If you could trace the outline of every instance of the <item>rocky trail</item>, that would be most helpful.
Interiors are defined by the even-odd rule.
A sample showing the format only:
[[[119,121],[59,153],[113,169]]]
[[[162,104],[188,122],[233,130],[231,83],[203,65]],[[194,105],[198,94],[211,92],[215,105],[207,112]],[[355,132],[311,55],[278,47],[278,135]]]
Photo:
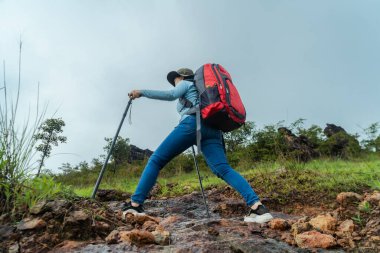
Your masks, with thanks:
[[[166,199],[150,199],[145,203],[146,215],[127,214],[124,218],[120,209],[123,203],[121,199],[129,196],[113,191],[99,191],[98,201],[86,199],[64,200],[59,199],[40,202],[21,218],[20,222],[12,224],[6,215],[0,216],[0,252],[167,252],[330,252],[380,252],[380,192],[372,192],[361,195],[354,193],[339,193],[331,211],[316,209],[308,215],[307,208],[292,215],[279,212],[273,212],[275,219],[267,224],[243,223],[243,217],[248,211],[243,201],[228,194],[228,189],[213,189],[206,191],[212,218],[207,218],[201,194],[196,192],[179,197]]]

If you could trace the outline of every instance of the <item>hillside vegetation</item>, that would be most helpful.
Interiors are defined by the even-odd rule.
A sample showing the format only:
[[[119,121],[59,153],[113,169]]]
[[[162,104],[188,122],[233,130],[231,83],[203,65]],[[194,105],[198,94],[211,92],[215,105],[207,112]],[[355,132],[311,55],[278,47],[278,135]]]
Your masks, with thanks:
[[[320,201],[322,196],[326,198],[332,198],[342,191],[352,191],[361,192],[371,189],[378,189],[380,185],[380,159],[379,138],[376,134],[378,129],[378,124],[374,124],[365,130],[366,137],[359,141],[358,136],[347,133],[343,128],[331,124],[327,125],[325,129],[315,126],[305,129],[301,119],[286,127],[279,123],[259,129],[250,121],[243,127],[225,135],[225,141],[228,160],[233,167],[244,175],[258,193],[263,197],[271,200],[275,203],[283,204],[290,200],[295,201]],[[199,183],[195,170],[192,153],[188,151],[171,161],[161,172],[156,186],[153,191],[155,197],[171,197],[199,190]],[[119,159],[115,159],[109,164],[101,185],[100,189],[115,189],[132,194],[148,158],[131,161],[128,152],[123,153],[117,150]],[[91,165],[84,161],[75,167],[68,164],[63,165],[61,174],[55,175],[55,179],[62,184],[71,186],[79,196],[90,196],[102,165],[100,159],[95,159]],[[223,187],[227,185],[212,173],[201,156],[197,157],[203,179],[203,183],[206,188]],[[125,147],[129,145],[128,139],[119,138],[119,147]]]

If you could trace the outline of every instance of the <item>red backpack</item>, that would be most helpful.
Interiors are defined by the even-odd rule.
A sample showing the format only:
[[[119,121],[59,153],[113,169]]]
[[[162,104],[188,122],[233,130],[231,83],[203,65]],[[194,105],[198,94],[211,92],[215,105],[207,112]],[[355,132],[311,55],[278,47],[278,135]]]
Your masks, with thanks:
[[[238,128],[243,125],[246,119],[246,111],[238,92],[232,81],[230,74],[219,64],[205,64],[198,69],[195,73],[194,80],[200,96],[200,113],[203,120],[206,124],[214,128],[222,130],[224,132],[228,132]]]

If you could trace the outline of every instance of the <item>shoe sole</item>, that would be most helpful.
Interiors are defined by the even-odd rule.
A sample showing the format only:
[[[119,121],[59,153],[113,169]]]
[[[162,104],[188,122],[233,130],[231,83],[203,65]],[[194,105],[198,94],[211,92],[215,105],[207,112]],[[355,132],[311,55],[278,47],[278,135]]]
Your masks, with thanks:
[[[273,217],[270,213],[266,213],[262,215],[258,215],[254,217],[244,217],[244,222],[250,222],[261,223],[265,223],[273,219]]]
[[[136,216],[143,216],[147,214],[143,213],[140,213],[135,210],[131,209],[129,210],[127,210],[122,213],[122,218],[124,219],[126,218],[126,214],[129,213],[130,213]]]

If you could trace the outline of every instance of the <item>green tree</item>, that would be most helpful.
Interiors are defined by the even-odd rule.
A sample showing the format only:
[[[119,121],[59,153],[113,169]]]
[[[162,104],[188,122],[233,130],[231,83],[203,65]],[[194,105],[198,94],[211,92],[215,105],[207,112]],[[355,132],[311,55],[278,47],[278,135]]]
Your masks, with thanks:
[[[265,160],[265,161],[272,160],[277,160],[278,156],[282,154],[286,148],[283,136],[277,131],[278,128],[283,127],[283,120],[273,125],[268,125],[261,129],[257,129],[252,132],[252,143],[248,145],[248,151],[252,160],[256,161]]]
[[[93,158],[91,164],[92,162],[92,168],[96,170],[99,169],[101,169],[102,165],[102,163],[100,159],[98,158]]]
[[[44,121],[42,125],[39,127],[39,131],[34,137],[37,141],[41,141],[42,143],[36,147],[37,151],[41,152],[41,157],[39,166],[37,174],[37,178],[40,175],[41,169],[44,164],[45,159],[49,157],[51,153],[52,146],[58,146],[59,142],[61,143],[65,143],[67,139],[65,136],[59,136],[59,134],[63,132],[62,127],[65,126],[65,122],[60,118],[56,119],[52,118]]]
[[[380,135],[374,140],[375,152],[380,152]]]
[[[130,150],[129,139],[118,136],[114,147],[111,156],[112,154],[111,162],[113,162],[115,167],[127,161],[128,161],[130,154]],[[108,153],[112,144],[113,138],[107,138],[106,136],[105,141],[108,143],[104,147],[103,149]]]
[[[288,128],[293,132],[299,135],[299,133],[303,130],[304,130],[303,126],[305,121],[307,120],[303,118],[300,118],[296,120],[290,124]]]
[[[311,147],[318,151],[318,147],[321,145],[324,140],[323,139],[323,132],[322,128],[316,125],[313,125],[307,129],[300,129],[298,130],[298,134],[299,136],[303,135],[303,136],[307,137],[311,145]]]
[[[75,171],[73,167],[72,167],[70,163],[63,163],[58,169],[62,171],[63,174],[69,174]]]
[[[246,146],[249,145],[252,139],[252,132],[254,128],[255,127],[253,122],[247,121],[243,126],[238,129],[235,130],[227,133],[224,133],[224,139],[226,147],[226,150],[232,152],[237,150],[238,149]]]
[[[357,139],[359,135],[352,135],[347,133],[343,131],[340,131],[327,138],[320,146],[319,149],[322,155],[341,158],[346,159],[354,157],[358,157],[361,153],[361,148],[359,143]]]
[[[88,173],[90,171],[90,167],[88,163],[89,162],[83,161],[81,162],[80,162],[78,166],[78,170],[83,173]]]
[[[378,122],[371,124],[368,128],[364,129],[364,132],[367,138],[362,141],[362,144],[367,151],[372,152],[379,152],[380,150],[380,135],[378,135],[378,132],[380,128],[380,126],[379,122]]]

